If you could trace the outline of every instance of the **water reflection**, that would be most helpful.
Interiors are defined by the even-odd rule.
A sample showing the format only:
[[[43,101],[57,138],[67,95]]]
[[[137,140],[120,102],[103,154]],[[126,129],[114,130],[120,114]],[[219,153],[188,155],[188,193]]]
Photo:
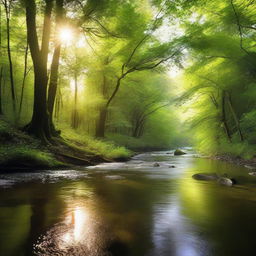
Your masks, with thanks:
[[[256,227],[255,219],[256,213],[255,181],[251,178],[239,167],[205,159],[194,159],[192,154],[180,157],[175,157],[165,152],[155,152],[140,155],[126,163],[106,164],[85,170],[75,171],[75,177],[67,171],[63,174],[50,172],[45,183],[41,183],[46,174],[41,172],[38,178],[36,174],[9,175],[1,177],[0,184],[14,180],[15,181],[11,188],[4,186],[0,187],[0,255],[9,256],[28,256],[32,255],[45,256],[144,256],[227,256],[256,255],[256,250],[253,245]],[[215,182],[206,182],[193,180],[191,176],[197,172],[226,173],[235,177],[240,183],[233,188],[220,187]],[[160,167],[154,168],[155,161],[160,163]],[[27,182],[20,182],[25,176]],[[168,167],[175,164],[175,168]]]
[[[98,229],[97,222],[91,218],[89,211],[86,207],[75,206],[66,216],[62,222],[57,224],[48,231],[44,235],[39,238],[34,247],[34,254],[37,255],[78,255],[99,255],[101,249],[99,242],[101,238]]]
[[[154,225],[152,233],[152,237],[154,245],[154,250],[151,251],[149,255],[158,255],[181,256],[207,256],[209,251],[207,241],[200,236],[196,226],[192,224],[190,220],[183,215],[181,209],[181,203],[178,195],[176,194],[171,197],[169,202],[160,205],[156,205],[154,212]]]

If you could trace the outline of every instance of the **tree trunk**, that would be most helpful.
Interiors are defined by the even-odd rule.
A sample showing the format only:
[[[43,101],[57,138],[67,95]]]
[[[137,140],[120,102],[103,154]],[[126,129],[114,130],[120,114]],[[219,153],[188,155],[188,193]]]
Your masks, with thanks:
[[[243,133],[242,132],[240,127],[240,123],[237,117],[237,114],[236,114],[232,104],[231,97],[229,93],[227,94],[228,98],[228,104],[232,115],[235,123],[236,125],[237,130],[239,134],[241,142],[242,141],[244,141]]]
[[[25,50],[24,65],[24,71],[23,75],[22,86],[20,100],[19,110],[18,119],[19,120],[21,115],[22,109],[23,100],[24,96],[24,92],[26,77],[28,73],[27,70],[28,55],[28,51],[29,49],[28,42]]]
[[[98,124],[97,122],[96,131],[96,137],[100,138],[104,138],[105,136],[105,129],[107,117],[107,109],[104,105],[100,110]]]
[[[16,115],[16,101],[15,88],[13,72],[13,67],[11,50],[10,39],[10,3],[9,6],[6,0],[4,3],[6,18],[6,25],[7,43],[7,50],[9,65],[9,72],[11,88],[12,103],[14,115]]]
[[[78,87],[77,74],[75,74],[75,83],[74,100],[74,108],[72,114],[72,120],[71,125],[73,129],[77,129],[79,124],[79,118],[77,106],[78,104]]]
[[[224,91],[222,94],[222,122],[224,126],[224,129],[229,141],[231,142],[231,135],[229,127],[227,123],[226,115],[226,111],[225,107],[226,103],[226,94]]]
[[[58,134],[55,129],[53,121],[53,113],[56,96],[57,91],[58,79],[59,64],[61,48],[61,42],[57,39],[57,35],[59,30],[61,26],[61,23],[63,19],[63,11],[64,13],[63,6],[63,0],[56,0],[56,33],[55,31],[56,36],[55,47],[51,66],[50,79],[48,91],[48,107],[49,117],[50,127],[52,131],[52,133],[56,135]]]
[[[34,99],[33,114],[31,122],[25,127],[29,133],[34,135],[39,138],[43,141],[47,143],[51,140],[51,134],[49,124],[49,118],[47,108],[47,84],[48,80],[47,73],[47,65],[49,45],[51,22],[51,16],[53,5],[53,0],[46,0],[46,5],[44,15],[44,20],[42,42],[41,51],[39,48],[38,38],[37,34],[36,25],[36,7],[35,0],[25,0],[26,10],[27,33],[30,50],[33,62],[34,70]]]
[[[104,138],[105,136],[105,127],[107,115],[107,107],[105,106],[101,106],[99,110],[99,116],[97,121],[96,122],[96,129],[95,136],[99,138]],[[107,82],[105,74],[103,76],[103,80],[101,89],[101,93],[104,99],[106,99],[107,95]]]

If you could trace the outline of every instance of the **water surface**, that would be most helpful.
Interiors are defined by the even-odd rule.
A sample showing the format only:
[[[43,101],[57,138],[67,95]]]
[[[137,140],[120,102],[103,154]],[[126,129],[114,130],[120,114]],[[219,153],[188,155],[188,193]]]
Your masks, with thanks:
[[[190,150],[186,156],[173,156],[172,151],[139,154],[127,163],[107,163],[92,167],[75,170],[38,172],[34,173],[0,174],[0,256],[11,256],[37,255],[46,256],[101,256],[114,255],[123,256],[127,255],[136,256],[233,256],[256,255],[256,249],[254,245],[256,228],[256,177],[250,177],[245,168],[214,160],[196,158]],[[220,175],[224,173],[238,180],[238,184],[231,188],[221,186],[214,182],[197,181],[192,179],[192,175],[200,172],[214,172]],[[155,162],[159,163],[161,167],[154,167]]]

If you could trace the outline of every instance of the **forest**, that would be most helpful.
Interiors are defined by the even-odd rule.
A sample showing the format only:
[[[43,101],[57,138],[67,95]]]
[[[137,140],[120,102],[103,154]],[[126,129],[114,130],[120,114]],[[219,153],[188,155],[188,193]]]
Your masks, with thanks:
[[[256,255],[255,239],[256,193],[256,0],[0,0],[0,256],[247,256]]]
[[[0,7],[0,165],[4,167],[11,166],[36,166],[53,167],[68,163],[76,164],[96,162],[108,159],[127,159],[136,151],[163,150],[185,146],[191,146],[206,155],[228,155],[252,160],[255,154],[256,100],[256,54],[255,50],[256,26],[256,3],[252,0],[215,0],[61,0],[1,0]]]

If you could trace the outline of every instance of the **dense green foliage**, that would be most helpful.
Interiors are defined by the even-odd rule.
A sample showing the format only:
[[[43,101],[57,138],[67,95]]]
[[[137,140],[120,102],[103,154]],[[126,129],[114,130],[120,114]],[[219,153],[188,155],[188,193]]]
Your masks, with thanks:
[[[195,1],[194,6],[190,10],[191,19],[189,23],[186,19],[183,24],[189,52],[187,58],[186,69],[184,77],[184,92],[180,99],[182,102],[186,101],[186,107],[191,114],[189,120],[194,132],[196,144],[203,151],[207,151],[213,153],[228,153],[249,158],[253,157],[255,150],[254,142],[255,126],[255,37],[255,18],[256,10],[254,1],[232,1]]]
[[[249,158],[254,156],[256,115],[255,104],[256,95],[255,84],[255,30],[255,2],[236,0],[217,1],[201,0],[186,1],[112,0],[31,0],[1,0],[0,51],[0,113],[7,120],[44,143],[54,145],[59,135],[64,139],[79,138],[84,145],[91,145],[85,150],[111,158],[126,157],[131,153],[120,146],[125,146],[133,150],[164,149],[193,143],[199,150],[209,153],[229,153]]]

